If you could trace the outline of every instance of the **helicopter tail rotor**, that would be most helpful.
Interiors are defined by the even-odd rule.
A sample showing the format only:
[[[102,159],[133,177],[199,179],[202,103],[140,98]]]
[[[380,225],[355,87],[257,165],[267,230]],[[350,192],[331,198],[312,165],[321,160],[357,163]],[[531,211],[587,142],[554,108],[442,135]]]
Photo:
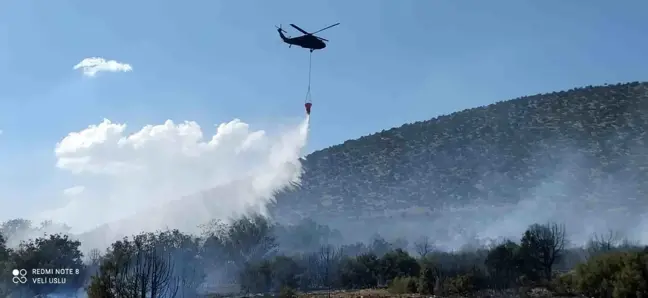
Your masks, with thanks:
[[[279,31],[284,33],[288,33],[283,29],[282,29],[281,25],[277,26],[275,24],[275,26],[278,30]]]

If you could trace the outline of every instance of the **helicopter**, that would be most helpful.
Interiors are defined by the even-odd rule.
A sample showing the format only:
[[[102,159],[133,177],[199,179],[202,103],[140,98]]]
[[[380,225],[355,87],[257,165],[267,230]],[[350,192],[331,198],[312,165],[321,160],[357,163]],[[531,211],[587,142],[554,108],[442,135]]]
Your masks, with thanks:
[[[304,34],[304,35],[296,37],[288,37],[283,34],[287,32],[280,27],[275,26],[281,38],[285,43],[289,44],[289,48],[294,45],[309,49],[311,53],[315,50],[324,49],[326,46],[325,42],[328,42],[328,40],[314,35],[314,34],[325,30],[331,28],[340,24],[341,23],[337,23],[311,33],[307,32],[294,24],[289,24],[294,28]]]

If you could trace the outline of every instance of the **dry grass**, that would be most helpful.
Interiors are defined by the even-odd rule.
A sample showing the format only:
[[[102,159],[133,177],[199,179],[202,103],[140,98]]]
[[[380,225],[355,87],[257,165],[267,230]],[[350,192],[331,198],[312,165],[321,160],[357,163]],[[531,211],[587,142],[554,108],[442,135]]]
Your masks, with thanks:
[[[517,298],[521,297],[528,298],[576,298],[570,297],[555,295],[542,288],[535,288],[528,291],[517,289],[512,289],[500,291],[490,290],[483,290],[468,296],[458,296],[460,295],[450,296],[424,295],[418,294],[394,294],[390,293],[385,289],[369,289],[342,291],[340,290],[330,292],[330,296],[327,291],[320,291],[304,293],[299,293],[298,298],[382,298],[386,297],[417,298],[429,297],[442,298],[457,298],[461,297],[488,298]],[[242,296],[236,295],[234,296],[210,296],[213,297],[278,297],[278,295],[260,295]]]
[[[327,297],[336,298],[362,298],[397,297],[424,297],[419,294],[393,294],[389,293],[386,289],[361,289],[363,290],[349,291],[331,291],[330,297],[326,291],[306,293],[298,295],[301,298],[329,298]]]
[[[432,297],[441,298],[443,296],[414,294],[391,294],[385,289],[362,289],[364,290],[348,291],[332,291],[329,297],[326,291],[306,293],[301,294],[297,297],[310,298],[367,298],[400,297]],[[549,297],[556,298],[565,298],[567,297],[553,295],[545,289],[537,288],[527,292],[521,292],[518,290],[511,290],[499,291],[487,290],[476,293],[469,296],[452,296],[453,298],[458,297],[469,297],[510,298],[524,297],[539,298]]]

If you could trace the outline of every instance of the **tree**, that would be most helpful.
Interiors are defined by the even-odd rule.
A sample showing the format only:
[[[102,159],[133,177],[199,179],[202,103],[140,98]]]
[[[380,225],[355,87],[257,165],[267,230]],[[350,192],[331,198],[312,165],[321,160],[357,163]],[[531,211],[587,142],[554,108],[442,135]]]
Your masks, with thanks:
[[[7,248],[6,241],[2,233],[0,233],[0,266],[4,265],[8,265],[8,264],[10,260],[10,253],[11,251]]]
[[[275,226],[275,234],[283,252],[290,253],[303,252],[315,252],[322,246],[341,239],[341,235],[339,231],[332,229],[328,226],[319,224],[311,219],[303,219],[295,225],[283,226]]]
[[[614,251],[607,253],[598,255],[591,258],[586,263],[580,264],[576,267],[575,274],[576,287],[580,292],[588,297],[646,297],[648,294],[648,269],[645,267],[648,262],[648,255],[640,252],[627,252]]]
[[[277,256],[273,258],[271,266],[273,283],[271,291],[276,292],[285,287],[293,289],[298,287],[299,283],[299,278],[303,270],[294,259],[286,256]]]
[[[339,269],[339,265],[342,259],[342,250],[336,250],[333,246],[329,245],[325,245],[320,248],[319,254],[318,265],[318,272],[320,275],[320,281],[323,286],[330,292],[333,285],[338,281],[333,279],[337,277],[336,273]]]
[[[114,243],[101,264],[98,275],[92,277],[88,292],[89,297],[105,298],[118,297],[130,298],[141,297],[176,297],[180,288],[179,277],[175,274],[172,256],[172,249],[163,234],[157,235],[150,233],[143,233],[135,236],[132,241],[126,238]]]
[[[436,294],[435,289],[439,281],[439,274],[438,270],[435,265],[431,260],[427,259],[423,259],[421,266],[421,270],[420,275],[418,281],[418,293],[425,295]]]
[[[83,255],[79,249],[81,244],[79,241],[70,239],[67,235],[54,234],[47,237],[37,238],[21,244],[18,249],[12,252],[11,258],[16,268],[35,269],[55,269],[68,268],[79,271],[71,275],[65,275],[66,283],[62,284],[47,283],[43,284],[33,283],[27,283],[27,286],[34,295],[46,295],[52,293],[63,291],[70,291],[78,289],[84,283],[85,271],[82,259]],[[51,277],[60,277],[60,275],[52,276]]]
[[[206,266],[213,268],[219,275],[210,277],[214,282],[233,283],[238,279],[249,276],[251,268],[258,265],[261,260],[272,257],[277,251],[277,244],[274,232],[276,227],[264,217],[257,214],[253,214],[236,219],[226,225],[217,219],[203,226],[204,243],[201,248],[200,256]]]
[[[232,283],[236,280],[238,273],[239,275],[238,269],[233,262],[229,261],[224,239],[225,239],[224,233],[226,232],[226,227],[222,227],[221,232],[215,233],[210,233],[205,236],[200,252],[200,257],[205,267],[213,270],[210,271],[219,273],[218,276],[213,275],[209,277],[215,282]]]
[[[524,265],[523,271],[531,278],[536,278],[542,275],[546,280],[551,281],[553,265],[562,257],[566,243],[565,226],[554,223],[549,223],[544,225],[534,224],[529,227],[522,238],[520,251],[522,253]]]
[[[377,234],[372,237],[371,243],[369,247],[369,251],[374,253],[375,254],[379,257],[381,257],[388,252],[392,250],[392,245],[386,240],[379,235]]]
[[[177,280],[178,286],[178,297],[194,297],[197,293],[197,288],[203,281],[205,277],[206,266],[200,257],[202,252],[200,239],[187,234],[182,233],[178,230],[162,231],[157,234],[155,240],[158,246],[162,248],[169,254],[173,269],[173,274]]]
[[[13,284],[10,279],[11,279],[11,271],[13,268],[10,258],[11,252],[6,245],[6,241],[2,233],[0,233],[0,297],[7,297],[11,291]]]
[[[28,239],[33,229],[31,220],[21,219],[13,219],[5,222],[0,225],[0,233],[4,235],[4,240],[8,243],[13,243],[17,245],[22,241]]]
[[[339,272],[342,287],[349,289],[370,288],[376,287],[378,283],[379,260],[375,253],[365,253],[353,258],[348,258],[344,260]]]
[[[381,278],[384,283],[388,283],[396,277],[417,277],[420,272],[420,266],[418,262],[406,252],[400,248],[386,253],[380,260]]]
[[[239,275],[238,282],[243,292],[248,293],[265,293],[269,292],[272,286],[273,279],[272,272],[272,263],[268,260],[262,260],[258,262],[249,262],[244,264]]]
[[[433,246],[428,236],[423,236],[418,240],[414,242],[415,249],[418,254],[420,258],[426,258],[427,255],[433,250]]]
[[[508,288],[514,285],[521,272],[520,271],[520,261],[519,254],[520,246],[511,241],[507,241],[497,246],[490,251],[486,259],[485,264],[489,274],[492,286],[499,288]]]
[[[621,245],[622,237],[620,233],[611,230],[606,234],[594,234],[588,242],[587,245],[587,249],[588,257],[590,257],[614,250]]]
[[[343,245],[340,247],[340,251],[343,251],[345,255],[350,256],[357,256],[366,253],[370,252],[370,248],[365,245],[364,243],[360,242],[355,242],[357,243]]]
[[[234,264],[241,266],[246,263],[259,261],[276,250],[277,246],[276,240],[273,234],[273,225],[264,217],[260,215],[253,215],[251,216],[245,216],[232,222],[228,227],[222,240],[224,245],[225,252],[228,257]]]
[[[135,243],[137,248],[137,252],[131,261],[132,267],[131,275],[134,288],[134,293],[139,293],[139,297],[147,297],[149,293],[151,297],[175,297],[179,288],[179,284],[177,278],[174,274],[172,255],[162,247],[158,246],[157,243],[143,242],[149,239],[144,239],[141,243],[136,238]]]
[[[65,224],[55,223],[50,220],[43,221],[36,227],[31,220],[19,218],[6,221],[0,225],[0,233],[4,234],[5,240],[12,246],[18,246],[22,241],[26,241],[34,238],[46,236],[48,234],[67,234],[71,228]]]
[[[68,234],[71,229],[71,227],[65,224],[61,223],[54,222],[51,220],[45,220],[40,223],[39,227],[34,229],[35,230],[43,234]]]

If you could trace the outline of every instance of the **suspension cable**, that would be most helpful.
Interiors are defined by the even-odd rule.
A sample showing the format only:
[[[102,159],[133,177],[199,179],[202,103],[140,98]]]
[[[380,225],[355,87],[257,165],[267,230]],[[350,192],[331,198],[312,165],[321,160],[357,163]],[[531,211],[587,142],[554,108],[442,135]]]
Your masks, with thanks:
[[[309,62],[308,81],[308,88],[307,90],[305,102],[309,102],[311,98],[311,82],[312,64],[312,50],[309,55]]]

